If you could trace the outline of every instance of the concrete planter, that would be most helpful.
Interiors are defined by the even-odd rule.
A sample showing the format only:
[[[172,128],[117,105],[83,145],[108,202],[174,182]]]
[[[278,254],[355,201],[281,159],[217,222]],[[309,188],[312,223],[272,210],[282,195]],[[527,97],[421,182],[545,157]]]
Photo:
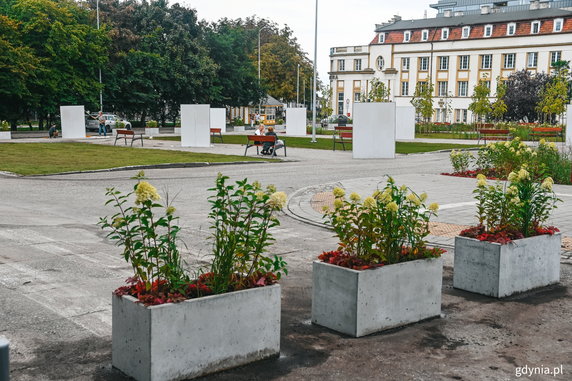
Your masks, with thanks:
[[[359,337],[387,329],[412,323],[440,315],[441,309],[441,295],[443,263],[441,258],[418,260],[391,265],[369,270],[358,271],[317,261],[313,262],[312,322],[355,337]]]
[[[145,135],[150,136],[155,136],[159,135],[159,128],[152,128],[146,127],[145,130]]]
[[[175,127],[174,130],[174,134],[177,135],[181,135],[181,128],[179,127]]]
[[[11,131],[0,131],[0,140],[11,140]]]
[[[112,365],[138,381],[176,380],[186,378],[193,378],[280,354],[280,317],[281,305],[279,285],[269,286],[188,300],[180,303],[146,307],[129,296],[112,296]]]
[[[455,288],[494,297],[501,298],[506,296],[559,282],[560,274],[560,259],[561,233],[553,235],[543,235],[521,239],[505,245],[458,236],[455,239],[454,272],[453,284]]]
[[[234,132],[243,132],[245,131],[245,127],[243,126],[234,126]]]

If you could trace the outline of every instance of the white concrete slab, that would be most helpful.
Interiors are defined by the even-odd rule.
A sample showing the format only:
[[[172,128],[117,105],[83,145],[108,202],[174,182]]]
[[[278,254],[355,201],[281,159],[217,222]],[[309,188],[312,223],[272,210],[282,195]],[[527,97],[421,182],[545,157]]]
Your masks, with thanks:
[[[62,138],[67,139],[73,139],[84,138],[86,137],[85,114],[85,109],[83,105],[79,106],[60,106],[60,107]]]
[[[306,108],[286,108],[286,135],[291,136],[306,136]]]
[[[412,106],[401,106],[396,108],[396,139],[411,140],[415,139],[415,108]]]
[[[566,120],[567,118],[567,123],[565,139],[565,145],[568,146],[572,147],[572,105],[568,105],[567,108],[567,115]]]
[[[196,104],[194,105],[181,105],[181,147],[210,147],[210,105],[206,104]]]
[[[353,159],[384,158],[395,158],[395,140],[396,118],[396,108],[395,103],[375,103],[357,103],[354,105],[353,136]]]
[[[210,128],[220,128],[222,133],[226,133],[226,109],[224,108],[211,108],[210,111]]]

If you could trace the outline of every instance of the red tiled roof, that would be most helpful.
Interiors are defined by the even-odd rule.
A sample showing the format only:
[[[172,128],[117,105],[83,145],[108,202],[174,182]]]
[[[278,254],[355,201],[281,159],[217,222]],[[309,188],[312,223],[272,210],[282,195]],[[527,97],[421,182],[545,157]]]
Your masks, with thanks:
[[[535,35],[530,33],[532,21],[524,21],[516,22],[516,30],[514,35],[510,36],[506,35],[508,23],[499,23],[493,24],[493,32],[491,37],[483,37],[485,25],[490,25],[492,24],[476,25],[471,27],[469,38],[464,39],[492,38],[528,36]],[[410,42],[403,42],[403,35],[404,31],[394,31],[386,32],[385,40],[385,44],[416,43],[426,41],[421,41],[421,36],[422,30],[412,30]],[[537,35],[568,33],[572,32],[572,17],[564,19],[563,27],[561,32],[553,32],[554,19],[547,19],[541,20],[541,26],[540,31]],[[446,41],[464,40],[462,37],[462,26],[449,28],[449,37]],[[429,28],[429,37],[428,41],[441,41],[441,28]],[[378,35],[376,35],[369,45],[378,44]]]

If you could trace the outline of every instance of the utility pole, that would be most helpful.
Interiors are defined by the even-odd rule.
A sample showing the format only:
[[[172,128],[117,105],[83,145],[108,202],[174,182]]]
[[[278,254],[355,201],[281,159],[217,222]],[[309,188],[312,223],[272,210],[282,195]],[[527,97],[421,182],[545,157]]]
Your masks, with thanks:
[[[300,83],[299,79],[300,75],[300,64],[298,64],[297,67],[297,98],[296,107],[299,107],[299,87]]]
[[[100,102],[100,111],[103,111],[103,106],[102,87],[102,76],[101,67],[99,67],[99,78],[100,90],[99,94]],[[100,29],[100,25],[99,6],[99,0],[97,0],[96,3],[96,10],[97,26],[98,31]]]
[[[314,63],[313,61],[314,66],[313,89],[313,100],[312,121],[312,138],[311,142],[316,143],[316,103],[317,81],[317,48],[318,14],[318,0],[316,0],[315,21],[315,30],[314,53]]]

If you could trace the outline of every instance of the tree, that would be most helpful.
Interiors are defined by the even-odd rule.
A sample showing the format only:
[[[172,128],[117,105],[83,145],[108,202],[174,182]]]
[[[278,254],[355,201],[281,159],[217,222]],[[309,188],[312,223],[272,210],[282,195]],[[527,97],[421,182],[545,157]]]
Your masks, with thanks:
[[[473,102],[469,105],[468,109],[475,115],[477,116],[478,121],[482,121],[491,111],[491,105],[489,100],[490,90],[485,81],[481,80],[474,88],[472,98]]]
[[[433,104],[433,94],[434,88],[433,84],[427,84],[427,82],[417,82],[414,93],[412,98],[411,103],[414,107],[417,115],[421,117],[425,123],[429,123],[434,113]]]
[[[370,83],[370,90],[366,97],[362,97],[362,101],[373,102],[389,102],[390,93],[390,89],[380,80],[375,77]]]
[[[505,102],[504,103],[504,98],[506,94],[506,90],[507,88],[505,84],[497,77],[496,99],[491,105],[491,113],[496,121],[500,121],[505,113],[507,112],[507,106]]]
[[[332,104],[332,99],[333,91],[331,87],[332,86],[326,86],[322,91],[322,95],[323,96],[319,97],[320,113],[321,118],[327,118],[332,115],[333,111]]]
[[[539,73],[533,74],[527,70],[523,70],[512,73],[505,82],[506,88],[506,93],[503,99],[507,107],[507,111],[504,119],[512,121],[520,121],[533,122],[539,119],[536,107],[540,100],[540,95],[549,79],[548,75],[544,73]]]
[[[563,114],[566,110],[566,106],[569,100],[568,95],[568,71],[565,67],[555,73],[556,74],[546,85],[540,96],[540,100],[536,107],[536,111],[543,114],[543,122],[553,124],[555,121],[555,116]]]

